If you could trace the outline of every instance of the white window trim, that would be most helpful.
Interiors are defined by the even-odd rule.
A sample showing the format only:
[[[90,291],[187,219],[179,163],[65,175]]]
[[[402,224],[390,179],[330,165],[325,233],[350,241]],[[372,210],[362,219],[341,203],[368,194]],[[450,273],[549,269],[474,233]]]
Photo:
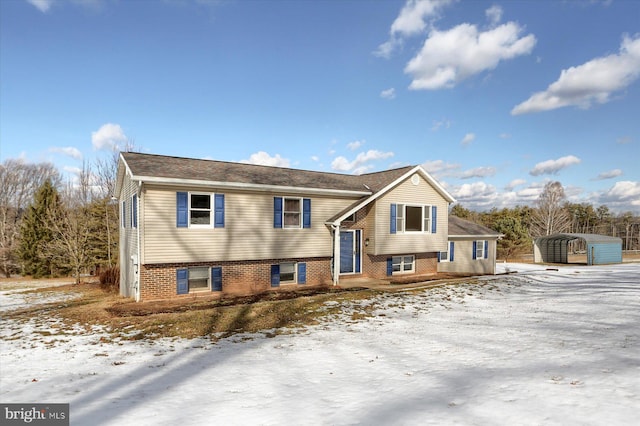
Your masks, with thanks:
[[[484,253],[485,241],[487,240],[476,240],[476,253],[475,251],[476,259],[474,260],[484,260]],[[480,254],[477,253],[481,252],[480,253]]]
[[[449,262],[449,254],[450,256],[449,250],[445,251],[440,251],[440,262]],[[445,254],[445,256],[444,257],[441,255]]]
[[[122,229],[126,229],[127,220],[126,211],[126,200],[122,200],[120,208],[121,208],[120,215],[121,213],[121,227]]]
[[[280,263],[279,264],[279,270],[280,280],[279,284],[281,285],[298,284],[298,263],[296,262],[282,262]],[[282,280],[282,273],[283,265],[285,265],[286,264],[293,264],[293,280],[289,280],[285,281]]]
[[[134,204],[135,204],[139,204],[138,203],[134,203],[134,198],[135,198],[137,202],[137,198],[136,194],[133,194],[130,198],[131,202],[130,205],[131,205],[130,226],[133,229],[137,228],[136,222],[137,224],[137,217],[135,217],[138,213],[138,206],[136,205],[136,207],[134,210]]]
[[[303,229],[303,198],[299,197],[290,197],[282,196],[282,229]],[[286,200],[297,200],[299,204],[298,215],[299,223],[296,227],[291,225],[287,226],[285,222],[285,213],[287,213],[285,208],[286,204]],[[294,213],[292,211],[288,213]]]
[[[417,234],[431,234],[432,224],[432,205],[411,203],[396,203],[396,233]],[[406,207],[419,207],[422,209],[421,222],[421,231],[406,231]],[[428,214],[428,224],[425,230],[425,213]]]
[[[215,193],[207,192],[188,192],[188,204],[187,215],[188,213],[187,222],[189,228],[213,228],[215,222],[214,218],[215,214],[215,205],[214,207],[215,199]],[[209,224],[191,224],[191,214],[192,210],[191,201],[191,195],[209,195],[210,199],[209,203],[210,207],[208,210],[210,214],[209,217]],[[206,211],[206,209],[192,209],[198,211]]]
[[[392,270],[392,275],[411,274],[415,273],[416,262],[416,258],[415,255],[395,255],[397,256],[392,256],[392,266],[398,264],[393,262],[393,259],[399,257],[401,258],[400,264],[400,271],[393,271],[393,267]],[[412,259],[411,266],[412,264],[412,266],[411,270],[404,270],[405,261],[404,263],[405,256],[406,257],[411,257]]]
[[[191,293],[207,292],[211,291],[212,282],[211,281],[211,267],[205,266],[193,266],[187,268],[188,272],[187,273],[187,280],[188,292]],[[205,288],[191,289],[190,282],[190,270],[193,269],[204,269],[206,268],[207,270],[207,287]]]

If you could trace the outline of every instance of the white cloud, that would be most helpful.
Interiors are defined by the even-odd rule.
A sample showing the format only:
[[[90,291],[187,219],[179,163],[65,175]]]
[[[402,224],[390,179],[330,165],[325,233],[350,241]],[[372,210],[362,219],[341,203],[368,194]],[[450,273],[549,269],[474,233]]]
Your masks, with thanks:
[[[380,97],[384,99],[394,99],[396,95],[395,93],[395,89],[394,88],[391,88],[384,90],[380,93]]]
[[[508,133],[503,133],[499,134],[499,136],[501,139],[510,139],[512,135]]]
[[[513,108],[510,114],[514,115],[545,111],[568,106],[575,106],[586,109],[594,103],[605,103],[609,101],[612,94],[627,87],[640,77],[640,34],[634,38],[624,35],[619,53],[594,59],[579,66],[562,70],[559,79],[553,83],[544,91],[535,93],[528,99]]]
[[[457,170],[459,170],[461,166],[459,164],[451,163],[447,163],[442,160],[436,160],[423,163],[422,166],[427,172],[435,177],[443,177],[452,176],[456,174]]]
[[[530,34],[523,37],[519,37],[524,28],[513,22],[509,22],[484,32],[479,31],[475,25],[464,23],[446,31],[432,30],[419,53],[407,63],[404,72],[411,75],[413,79],[409,87],[415,90],[434,90],[453,87],[460,82],[478,73],[496,68],[500,61],[514,58],[531,52],[536,43],[536,37]]]
[[[127,142],[127,138],[123,130],[119,124],[108,123],[103,125],[96,131],[92,133],[92,144],[95,150],[107,149],[112,150],[117,149]]]
[[[39,10],[44,13],[48,12],[55,3],[61,3],[56,0],[25,0],[30,4],[37,8]],[[102,0],[69,0],[68,3],[78,6],[89,8],[96,10],[102,8]]]
[[[631,211],[637,214],[640,213],[640,182],[634,181],[619,181],[614,184],[614,186],[607,190],[600,193],[594,194],[594,198],[601,204],[605,204],[613,210],[618,211]]]
[[[612,170],[600,173],[595,179],[596,180],[604,180],[614,178],[623,175],[623,173],[621,169],[614,169]]]
[[[440,10],[445,6],[454,2],[456,0],[408,0],[401,10],[398,16],[391,25],[390,31],[390,37],[388,41],[380,45],[373,53],[377,56],[388,58],[398,46],[402,45],[403,38],[421,33],[427,28],[427,20],[436,18]]]
[[[579,158],[572,155],[562,157],[555,160],[547,160],[536,164],[532,170],[529,173],[534,176],[537,176],[545,174],[557,174],[561,170],[570,166],[582,162]]]
[[[507,191],[511,191],[516,187],[522,185],[526,183],[526,180],[522,179],[514,179],[505,186],[505,188]]]
[[[470,184],[465,184],[455,187],[451,190],[452,194],[456,200],[464,206],[469,205],[476,207],[485,207],[496,204],[499,197],[497,190],[493,185],[487,184],[484,182],[475,182]]]
[[[437,131],[441,128],[445,128],[446,129],[450,128],[452,123],[449,119],[443,119],[439,121],[433,121],[433,125],[431,129],[433,131]]]
[[[350,161],[342,156],[335,158],[332,162],[331,166],[333,170],[342,171],[350,171],[355,174],[362,174],[373,167],[365,163],[376,160],[385,159],[394,156],[394,152],[383,152],[376,150],[370,150],[368,151],[359,153],[353,161]]]
[[[241,160],[240,163],[250,164],[270,166],[281,167],[290,167],[290,160],[283,158],[278,154],[274,156],[270,156],[267,152],[260,151],[252,154],[251,155],[248,160]]]
[[[53,147],[48,150],[51,152],[62,153],[60,154],[66,155],[78,160],[82,159],[83,156],[81,152],[77,148],[73,147]]]
[[[28,4],[29,3],[35,7],[42,12],[45,13],[50,9],[53,3],[53,0],[27,0]]]
[[[347,148],[352,151],[356,150],[364,145],[367,142],[364,140],[357,140],[347,144]]]
[[[485,11],[485,14],[491,25],[494,26],[498,24],[501,21],[503,12],[503,8],[497,5],[494,5]]]
[[[463,138],[461,141],[461,144],[466,146],[470,144],[475,140],[476,136],[474,133],[467,133]]]
[[[476,167],[478,168],[471,169],[463,172],[460,177],[461,179],[478,178],[490,177],[495,175],[496,171],[495,167]]]
[[[320,158],[318,156],[314,155],[310,157],[312,161],[316,162],[320,161]]]

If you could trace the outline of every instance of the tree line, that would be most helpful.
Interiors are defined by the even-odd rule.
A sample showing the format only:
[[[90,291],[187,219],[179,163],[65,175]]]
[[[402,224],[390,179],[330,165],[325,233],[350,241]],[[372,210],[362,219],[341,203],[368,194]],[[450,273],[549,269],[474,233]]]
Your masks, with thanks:
[[[118,261],[118,214],[117,203],[112,200],[117,170],[118,153],[114,152],[111,156],[84,164],[74,180],[64,181],[59,171],[49,162],[32,164],[21,160],[9,159],[0,164],[0,273],[9,278],[13,274],[28,275],[35,278],[73,275],[78,284],[82,274],[98,272],[102,269],[116,266]]]
[[[64,182],[59,171],[49,162],[32,164],[10,158],[0,165],[0,273],[8,278],[13,274],[28,275],[36,278],[73,275],[78,283],[82,274],[118,266],[118,204],[113,198],[116,180],[118,153],[114,152],[111,156],[83,165],[75,180]],[[452,207],[451,214],[486,226],[504,235],[498,243],[498,257],[507,260],[520,254],[531,253],[534,238],[560,232],[593,233],[622,237],[624,250],[640,250],[640,217],[629,212],[614,215],[606,205],[595,207],[589,203],[568,203],[561,182],[548,182],[533,206],[521,206],[478,212],[457,204]]]
[[[497,254],[499,258],[507,260],[518,255],[532,252],[533,240],[538,237],[559,233],[586,233],[606,235],[622,238],[622,250],[640,250],[640,217],[630,212],[615,214],[604,204],[596,207],[588,203],[573,203],[568,201],[561,183],[556,181],[547,183],[533,206],[517,206],[512,208],[494,209],[483,212],[472,211],[459,204],[453,205],[450,214],[481,224],[501,233],[505,236],[498,241]],[[572,248],[577,251],[586,249],[577,242]]]

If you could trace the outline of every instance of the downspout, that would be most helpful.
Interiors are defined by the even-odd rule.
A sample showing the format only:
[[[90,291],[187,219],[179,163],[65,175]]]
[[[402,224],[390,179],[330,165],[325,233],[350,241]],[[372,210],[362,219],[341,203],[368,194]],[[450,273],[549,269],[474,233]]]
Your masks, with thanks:
[[[136,295],[135,296],[136,302],[140,302],[140,270],[141,258],[140,235],[140,230],[142,226],[140,219],[140,213],[141,209],[142,201],[141,195],[142,181],[138,181],[137,194],[138,205],[136,209],[137,219],[136,217],[137,225],[136,229],[137,247],[137,262],[135,275],[136,279],[135,286]]]
[[[339,252],[340,242],[340,227],[339,223],[337,224],[330,224],[333,232],[333,285],[336,286],[339,284],[340,258]]]

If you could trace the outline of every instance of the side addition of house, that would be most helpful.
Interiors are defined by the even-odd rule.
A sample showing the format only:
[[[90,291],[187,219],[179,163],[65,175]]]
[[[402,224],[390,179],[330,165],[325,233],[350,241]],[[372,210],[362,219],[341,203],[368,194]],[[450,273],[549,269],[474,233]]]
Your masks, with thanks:
[[[473,247],[477,261],[470,264],[485,273],[494,273],[480,261],[495,253],[495,244],[485,243],[488,239],[450,235],[448,209],[454,198],[419,165],[361,175],[350,175],[136,153],[122,153],[119,162],[116,194],[120,203],[120,244],[121,294],[139,301],[204,294],[253,294],[271,289],[329,285],[354,277],[387,278],[394,275],[428,274],[465,265],[463,254],[469,244],[469,258]]]

